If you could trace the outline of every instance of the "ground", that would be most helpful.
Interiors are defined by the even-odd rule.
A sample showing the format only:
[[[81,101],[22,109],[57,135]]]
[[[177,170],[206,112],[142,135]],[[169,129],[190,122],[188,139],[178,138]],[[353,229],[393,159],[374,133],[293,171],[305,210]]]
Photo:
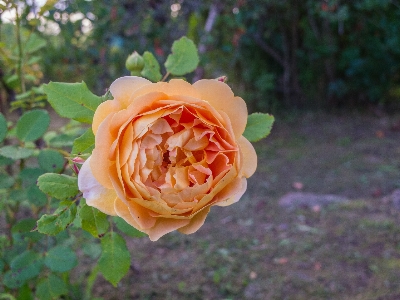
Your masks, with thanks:
[[[213,207],[202,229],[188,237],[175,232],[162,237],[158,242],[152,242],[145,238],[136,239],[126,238],[132,256],[132,265],[129,273],[115,289],[100,276],[95,282],[94,296],[106,299],[263,299],[378,299],[383,300],[400,299],[400,212],[387,196],[400,187],[400,116],[377,115],[357,113],[344,113],[328,114],[315,112],[278,117],[271,134],[268,138],[255,144],[259,159],[257,173],[250,178],[247,192],[239,202],[228,207]],[[331,194],[347,197],[350,201],[327,206],[315,205],[308,207],[281,207],[278,202],[283,195],[294,191]]]

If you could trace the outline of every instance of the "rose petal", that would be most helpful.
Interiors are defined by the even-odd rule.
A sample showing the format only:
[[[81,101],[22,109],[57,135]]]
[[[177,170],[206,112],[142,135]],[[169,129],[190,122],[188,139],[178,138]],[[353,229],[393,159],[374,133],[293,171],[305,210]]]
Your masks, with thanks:
[[[83,194],[83,196],[86,200],[87,205],[94,207],[105,213],[109,215],[116,215],[114,208],[114,204],[117,198],[116,190],[104,188],[96,179],[93,175],[90,165],[91,156],[89,157],[82,166],[78,175],[78,185],[79,189]]]
[[[103,121],[110,115],[112,115],[119,111],[121,108],[119,102],[113,100],[109,100],[102,103],[98,106],[96,110],[93,118],[92,129],[94,134],[96,135],[98,128]]]
[[[224,83],[220,82],[216,80],[208,80],[204,79],[196,82],[192,85],[201,93],[201,99],[208,101],[216,110],[221,110],[225,112],[229,117],[231,121],[233,130],[236,138],[237,139],[242,135],[245,129],[247,122],[247,118],[248,116],[246,103],[243,99],[239,97],[235,97],[232,91],[228,85]]]
[[[130,99],[132,94],[137,90],[147,85],[151,84],[151,81],[141,77],[131,76],[127,76],[119,78],[112,83],[110,87],[110,91],[114,98],[116,100],[124,107],[128,107],[130,103]]]
[[[248,178],[253,175],[256,170],[257,166],[257,155],[253,146],[245,137],[241,136],[238,140],[238,144],[241,152],[242,154],[242,165],[241,174],[246,177]]]
[[[237,178],[233,181],[222,190],[217,196],[214,200],[215,200],[215,205],[222,206],[227,206],[237,202],[242,197],[245,192],[247,188],[247,182],[246,178]]]
[[[151,228],[144,230],[148,234],[151,241],[157,241],[159,238],[168,233],[176,230],[189,224],[190,220],[186,219],[182,219],[158,218],[158,219],[155,225]]]
[[[178,229],[178,231],[184,234],[191,234],[195,232],[203,225],[208,214],[210,210],[210,207],[207,207],[200,211],[191,219],[189,224],[185,226]]]

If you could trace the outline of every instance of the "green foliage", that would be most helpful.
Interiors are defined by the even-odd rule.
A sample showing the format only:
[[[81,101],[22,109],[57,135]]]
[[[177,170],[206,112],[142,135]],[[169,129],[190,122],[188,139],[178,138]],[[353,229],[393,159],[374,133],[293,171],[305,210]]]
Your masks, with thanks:
[[[4,156],[4,157],[16,160],[27,158],[33,155],[35,150],[12,145],[8,146],[5,146],[0,148],[0,155]]]
[[[274,118],[272,115],[260,113],[254,113],[250,115],[249,115],[245,131],[242,135],[247,138],[250,142],[255,142],[260,140],[266,137],[270,134],[271,129],[274,122]]]
[[[40,254],[30,250],[27,250],[14,258],[10,264],[10,270],[5,273],[3,279],[6,286],[10,288],[14,288],[21,287],[28,280],[33,278],[37,276],[40,272],[42,268],[43,264],[43,259]]]
[[[82,228],[91,234],[95,237],[100,237],[106,233],[109,227],[109,223],[107,219],[107,215],[101,212],[97,209],[93,207],[87,205],[84,202],[80,207],[79,211],[79,215],[82,221]]]
[[[96,109],[101,102],[101,98],[91,93],[84,82],[80,83],[69,83],[51,82],[42,88],[48,96],[48,101],[59,115],[63,117],[72,119],[86,123],[91,123]]]
[[[38,157],[38,162],[40,167],[44,170],[48,172],[54,172],[58,173],[62,171],[63,170],[65,161],[63,156],[58,151],[50,149],[40,151]]]
[[[134,238],[138,238],[147,236],[146,234],[138,230],[127,223],[126,221],[119,217],[113,217],[113,219],[118,229],[125,234],[129,236]]]
[[[165,63],[166,70],[173,75],[181,76],[191,72],[195,70],[199,62],[199,58],[197,48],[192,40],[191,40],[186,37],[182,37],[182,38],[174,42],[172,46],[172,54],[169,55]]]
[[[72,249],[66,246],[60,245],[49,250],[46,255],[44,261],[45,265],[53,271],[56,272],[65,272],[70,270],[74,268],[77,264],[77,259],[76,255]]]
[[[144,67],[141,73],[142,76],[154,82],[161,80],[162,76],[160,72],[160,66],[158,62],[154,56],[151,52],[145,51],[143,55],[144,63]]]
[[[59,206],[57,210],[51,215],[44,214],[37,222],[37,228],[39,232],[49,235],[55,235],[66,229],[74,220],[76,215],[77,210],[76,206],[73,202],[69,201],[62,201]]]
[[[47,111],[41,110],[34,110],[27,112],[18,120],[16,128],[16,134],[19,139],[24,142],[37,140],[39,138],[46,132],[48,128],[50,123],[50,119],[49,115]]]
[[[82,135],[74,141],[71,153],[77,155],[88,153],[91,153],[94,148],[95,142],[95,137],[91,128],[88,128],[83,135]]]
[[[65,283],[62,279],[57,276],[51,273],[48,277],[39,282],[36,293],[37,298],[42,300],[46,300],[59,299],[60,296],[68,293],[67,287]]]
[[[103,237],[101,241],[102,253],[98,263],[99,270],[107,280],[116,286],[119,281],[124,277],[129,270],[130,264],[130,254],[126,246],[125,240],[118,234],[114,232],[110,232]]]
[[[61,200],[73,197],[77,195],[78,193],[77,179],[78,178],[62,174],[47,173],[42,175],[38,179],[38,186],[43,192],[48,194],[51,196]]]
[[[3,114],[0,113],[0,142],[2,142],[6,136],[8,127],[7,124],[7,122]]]

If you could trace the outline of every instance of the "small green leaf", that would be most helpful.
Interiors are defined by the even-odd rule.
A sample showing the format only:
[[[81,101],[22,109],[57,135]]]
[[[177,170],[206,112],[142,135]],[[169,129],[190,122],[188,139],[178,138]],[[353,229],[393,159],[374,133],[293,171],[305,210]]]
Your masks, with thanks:
[[[158,62],[154,56],[151,52],[145,51],[143,55],[143,60],[144,58],[145,65],[141,73],[142,76],[154,82],[159,82],[157,81],[161,80],[162,76],[160,72],[160,66]]]
[[[63,245],[59,245],[49,250],[46,255],[45,260],[45,265],[53,271],[56,272],[65,272],[70,270],[74,268],[77,264],[77,259],[76,255],[72,249]]]
[[[130,254],[126,246],[125,240],[118,234],[114,232],[110,232],[105,235],[101,240],[102,252],[101,256],[98,262],[99,269],[105,278],[107,280],[115,286],[126,274],[129,270],[130,264]]]
[[[9,158],[15,160],[27,158],[33,155],[34,154],[34,150],[13,145],[10,145],[0,148],[0,155],[5,156],[3,157]]]
[[[60,296],[68,293],[67,285],[66,284],[62,279],[57,276],[53,274],[50,274],[49,277],[41,281],[40,282],[37,286],[36,294],[36,298],[42,300],[47,300],[60,299]]]
[[[9,187],[13,186],[15,181],[14,178],[8,175],[2,174],[0,174],[0,189],[11,188]]]
[[[107,219],[107,215],[103,213],[97,209],[86,204],[83,204],[79,210],[79,214],[82,220],[82,229],[87,231],[95,237],[100,237],[106,233],[109,227],[109,223]]]
[[[16,127],[16,134],[19,140],[24,142],[29,141],[34,141],[41,137],[47,130],[49,126],[50,122],[50,118],[48,113],[44,110],[34,110],[24,113],[18,121]]]
[[[67,83],[51,82],[48,84],[43,86],[43,91],[48,95],[48,100],[51,105],[60,116],[73,119],[85,123],[91,123],[93,118],[94,113],[99,104],[102,102],[101,97],[96,96],[89,90],[84,82],[80,83]]]
[[[270,134],[271,129],[274,122],[274,118],[272,115],[260,113],[254,113],[249,115],[246,128],[243,134],[243,136],[251,142],[255,142],[260,140],[266,137]]]
[[[74,221],[76,214],[76,205],[69,201],[64,201],[60,203],[59,208],[51,215],[44,214],[37,222],[37,227],[39,232],[45,234],[51,235],[55,235],[66,229],[66,227]]]
[[[0,112],[0,142],[2,142],[6,136],[8,127],[7,124],[7,122],[4,116]]]
[[[58,173],[62,171],[63,170],[65,161],[63,155],[62,155],[57,151],[49,149],[40,151],[38,156],[38,160],[39,166],[43,169],[48,172],[53,172]]]
[[[31,242],[36,242],[42,239],[43,235],[37,232],[32,231],[36,226],[36,220],[32,218],[26,218],[28,219],[23,219],[13,226],[11,232],[12,232],[14,241],[18,239],[19,238],[28,238]]]
[[[118,229],[127,235],[131,237],[138,238],[147,236],[146,234],[138,230],[127,223],[126,221],[119,217],[113,217],[113,219]]]
[[[83,135],[79,137],[74,141],[71,153],[74,154],[78,155],[86,153],[91,153],[94,148],[95,144],[95,137],[91,128],[88,128]]]
[[[16,288],[20,287],[28,280],[37,276],[40,272],[43,265],[43,260],[41,256],[37,253],[33,252],[31,249],[22,253],[16,257],[12,260],[10,266],[10,270],[5,273],[3,278],[3,282],[7,287],[12,288]]]
[[[77,177],[68,176],[63,174],[46,173],[42,175],[38,178],[38,187],[45,193],[53,197],[61,200],[76,196],[78,193]]]
[[[193,71],[197,68],[199,62],[199,58],[197,48],[193,42],[193,41],[184,36],[180,39],[174,42],[172,46],[172,53],[168,57],[165,63],[166,71],[172,74],[179,76],[184,75]]]

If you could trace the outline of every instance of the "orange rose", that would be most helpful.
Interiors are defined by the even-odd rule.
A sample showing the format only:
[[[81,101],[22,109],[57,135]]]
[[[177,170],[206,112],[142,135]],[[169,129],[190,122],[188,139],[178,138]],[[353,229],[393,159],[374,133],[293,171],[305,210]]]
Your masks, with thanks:
[[[177,230],[185,234],[193,233],[201,227],[212,205],[226,206],[238,201],[245,191],[247,186],[246,179],[254,173],[257,165],[257,158],[253,147],[249,141],[242,136],[247,122],[247,108],[242,98],[236,97],[227,84],[214,80],[200,80],[192,85],[182,80],[174,79],[169,82],[153,83],[141,77],[121,77],[111,84],[110,90],[115,99],[102,103],[96,110],[92,126],[95,137],[95,148],[91,156],[83,165],[78,176],[78,184],[88,205],[95,207],[106,214],[119,216],[132,226],[145,233],[154,241],[169,232]]]

